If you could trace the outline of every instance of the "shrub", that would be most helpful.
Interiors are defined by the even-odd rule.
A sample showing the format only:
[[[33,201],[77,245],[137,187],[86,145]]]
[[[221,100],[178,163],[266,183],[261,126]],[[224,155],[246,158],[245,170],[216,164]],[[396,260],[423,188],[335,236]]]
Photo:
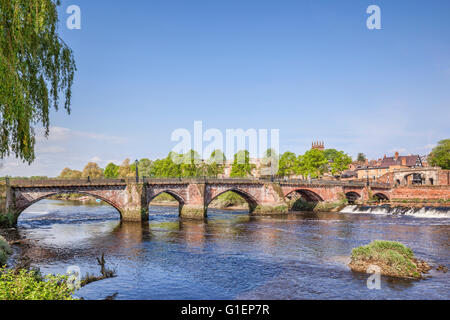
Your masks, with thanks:
[[[0,267],[6,264],[7,259],[9,254],[11,254],[11,249],[7,241],[1,236],[0,237]]]
[[[0,269],[0,300],[75,300],[72,296],[75,290],[67,284],[67,276],[56,275],[50,275],[43,277],[35,270],[30,270],[22,269],[18,271],[7,269]]]
[[[16,225],[17,221],[17,217],[13,213],[9,212],[5,214],[0,213],[0,228],[10,228]]]

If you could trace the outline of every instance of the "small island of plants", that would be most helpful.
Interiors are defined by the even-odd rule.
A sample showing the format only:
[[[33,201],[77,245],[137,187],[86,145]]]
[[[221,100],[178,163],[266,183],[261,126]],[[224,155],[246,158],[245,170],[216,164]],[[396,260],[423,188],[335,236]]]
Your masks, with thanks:
[[[427,274],[431,268],[426,262],[416,258],[412,250],[401,243],[392,241],[382,241],[376,240],[367,245],[358,247],[352,250],[351,259],[349,266],[352,271],[361,272],[367,272],[369,265],[375,265],[381,268],[381,275],[398,278],[411,279],[423,279],[425,274]]]

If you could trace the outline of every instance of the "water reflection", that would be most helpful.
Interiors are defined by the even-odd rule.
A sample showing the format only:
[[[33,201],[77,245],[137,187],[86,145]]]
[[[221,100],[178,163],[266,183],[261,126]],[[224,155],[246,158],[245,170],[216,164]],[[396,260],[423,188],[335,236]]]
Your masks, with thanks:
[[[345,266],[352,248],[376,239],[397,240],[409,245],[419,256],[435,264],[450,265],[449,248],[450,225],[447,219],[427,219],[411,217],[308,212],[278,216],[252,216],[244,212],[210,210],[208,219],[201,221],[179,219],[177,208],[163,207],[152,208],[154,213],[146,223],[120,223],[118,213],[109,206],[75,206],[47,200],[30,207],[20,218],[16,237],[26,237],[32,244],[23,248],[23,253],[30,256],[34,265],[41,267],[44,272],[64,272],[67,265],[79,265],[83,272],[98,273],[96,258],[104,252],[108,262],[117,270],[118,277],[93,284],[82,289],[78,294],[88,299],[97,299],[118,292],[118,299],[340,299],[421,299],[425,298],[448,299],[449,274],[437,273],[429,280],[418,282],[393,281],[383,278],[382,290],[371,291],[366,288],[367,275],[353,273]]]

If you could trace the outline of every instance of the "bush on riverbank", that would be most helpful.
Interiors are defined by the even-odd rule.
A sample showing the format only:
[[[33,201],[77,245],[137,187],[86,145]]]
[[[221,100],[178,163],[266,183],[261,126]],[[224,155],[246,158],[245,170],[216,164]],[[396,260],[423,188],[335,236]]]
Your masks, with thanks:
[[[70,287],[67,283],[67,277],[58,275],[59,276],[50,275],[42,277],[40,273],[35,270],[29,270],[23,269],[19,270],[5,269],[0,268],[0,300],[74,300],[73,295],[75,289]]]
[[[10,247],[7,241],[1,236],[0,237],[0,267],[6,264],[7,259],[8,257],[12,252]]]
[[[381,241],[377,240],[370,243],[369,245],[361,246],[352,250],[351,261],[349,266],[353,271],[362,272],[366,272],[370,265],[379,266],[383,275],[401,278],[406,278],[421,279],[423,273],[427,273],[431,268],[426,262],[416,259],[412,250],[399,242],[389,241]]]
[[[10,228],[16,225],[16,216],[12,213],[9,212],[5,214],[0,213],[0,228]]]
[[[348,201],[344,200],[342,200],[334,202],[329,202],[325,201],[321,202],[309,202],[301,198],[296,200],[295,201],[291,206],[291,209],[294,211],[338,211],[348,205]]]

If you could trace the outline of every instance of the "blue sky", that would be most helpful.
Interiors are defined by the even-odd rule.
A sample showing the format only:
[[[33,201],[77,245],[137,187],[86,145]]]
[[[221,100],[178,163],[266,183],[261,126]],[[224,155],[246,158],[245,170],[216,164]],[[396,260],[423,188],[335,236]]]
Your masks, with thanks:
[[[358,152],[365,152],[371,159],[395,152],[427,154],[439,139],[450,138],[450,1],[365,1],[185,0],[114,1],[98,0],[64,0],[60,9],[60,33],[74,51],[78,69],[73,90],[72,114],[53,112],[51,119],[52,132],[48,139],[38,138],[37,159],[30,167],[13,158],[4,160],[0,175],[57,175],[65,167],[80,169],[91,159],[103,166],[108,162],[147,157],[152,159],[165,156],[176,144],[170,140],[172,132],[179,127],[193,130],[194,120],[201,120],[205,129],[250,128],[280,129],[280,150],[301,153],[309,149],[313,140],[324,140],[326,147],[343,150],[355,157]],[[382,30],[368,30],[366,26],[366,7],[376,3],[381,9]],[[73,3],[81,8],[81,30],[66,29],[66,8]]]

